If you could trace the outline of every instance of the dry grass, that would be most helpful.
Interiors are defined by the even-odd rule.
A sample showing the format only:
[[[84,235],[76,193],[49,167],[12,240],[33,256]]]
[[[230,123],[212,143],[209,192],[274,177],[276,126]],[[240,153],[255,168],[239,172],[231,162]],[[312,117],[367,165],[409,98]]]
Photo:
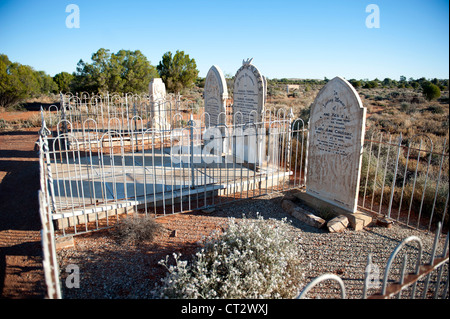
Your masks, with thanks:
[[[122,219],[117,223],[116,227],[113,231],[114,235],[119,242],[124,244],[131,243],[135,244],[139,243],[143,241],[153,241],[156,235],[162,232],[164,229],[162,225],[156,222],[154,218],[149,215],[140,216],[134,214]]]

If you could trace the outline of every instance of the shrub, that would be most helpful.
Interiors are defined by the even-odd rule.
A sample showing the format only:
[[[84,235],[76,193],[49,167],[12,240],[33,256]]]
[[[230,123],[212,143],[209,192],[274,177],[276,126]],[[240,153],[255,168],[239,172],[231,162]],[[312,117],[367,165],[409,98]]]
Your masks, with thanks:
[[[427,82],[423,84],[423,93],[427,100],[431,101],[432,100],[440,97],[441,93],[439,87],[429,82]]]
[[[431,113],[438,114],[443,114],[444,112],[444,108],[440,105],[432,105],[427,108],[427,111],[430,111]]]
[[[180,254],[174,254],[175,265],[168,266],[168,255],[165,260],[159,262],[170,270],[166,277],[162,279],[162,284],[155,289],[154,293],[156,297],[169,298],[293,298],[297,293],[303,276],[300,264],[300,243],[298,238],[289,234],[289,228],[286,219],[279,221],[271,219],[265,220],[259,215],[256,219],[251,220],[245,218],[239,222],[232,218],[228,219],[228,228],[220,235],[211,237],[197,253],[191,263],[179,260]]]
[[[163,227],[154,220],[154,218],[148,215],[141,217],[133,215],[120,220],[116,226],[115,235],[120,242],[125,243],[137,243],[146,240],[152,241],[157,234],[162,231]]]
[[[407,102],[402,102],[401,105],[400,110],[408,114],[412,114],[412,113],[416,112],[417,108],[415,105],[416,104],[411,104]]]

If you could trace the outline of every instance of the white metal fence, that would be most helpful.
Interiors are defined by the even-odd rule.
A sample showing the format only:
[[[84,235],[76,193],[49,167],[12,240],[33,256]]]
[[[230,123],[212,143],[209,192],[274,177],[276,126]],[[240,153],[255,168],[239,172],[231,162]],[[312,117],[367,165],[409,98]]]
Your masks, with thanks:
[[[441,234],[441,224],[438,222],[429,262],[423,262],[423,244],[421,239],[416,236],[411,236],[404,239],[392,252],[388,260],[383,273],[383,278],[378,278],[382,273],[377,268],[376,275],[372,266],[371,254],[368,256],[367,263],[363,285],[363,292],[362,299],[449,299],[449,288],[449,234],[447,234],[444,246],[440,255],[437,250]],[[327,282],[333,281],[338,283],[340,298],[345,299],[347,298],[345,283],[342,278],[334,274],[328,273],[320,276],[311,281],[299,294],[296,299],[304,299],[318,286]],[[397,259],[403,249],[414,243],[416,246],[417,253],[412,261],[415,266],[412,272],[407,272],[408,259],[409,257],[407,253],[403,254],[398,273],[397,278],[393,279],[392,271],[394,263],[399,261]],[[372,280],[379,280],[381,287],[378,292],[368,295],[369,290],[373,284]],[[334,287],[336,284],[330,284]]]
[[[445,139],[433,142],[427,135],[419,134],[407,139],[403,138],[401,134],[397,136],[381,132],[369,132],[366,137],[363,153],[363,162],[361,175],[359,208],[361,208],[414,228],[430,231],[434,229],[440,221],[444,229],[448,230],[449,170],[449,164],[448,145]]]
[[[51,208],[49,204],[50,194],[47,189],[48,185],[45,178],[45,166],[44,155],[48,147],[45,141],[41,136],[46,134],[40,134],[38,142],[39,148],[40,149],[39,156],[40,179],[39,202],[41,225],[41,240],[43,255],[43,266],[45,282],[47,289],[46,298],[53,299],[61,299],[61,293],[59,275],[59,266],[57,260],[55,241],[55,235],[53,226],[53,222],[51,219]]]
[[[121,213],[135,212],[152,213],[156,217],[190,210],[199,209],[297,187],[303,187],[306,135],[302,119],[293,120],[284,110],[274,113],[266,112],[262,122],[250,123],[239,113],[232,115],[224,113],[218,116],[225,121],[221,125],[209,126],[210,115],[206,113],[199,114],[196,121],[193,116],[183,125],[177,125],[184,115],[176,112],[169,121],[170,129],[146,128],[146,122],[138,115],[111,118],[106,121],[103,117],[91,118],[70,115],[72,110],[61,111],[62,118],[55,126],[56,136],[44,134],[43,138],[50,147],[44,152],[46,163],[44,177],[47,181],[51,208],[51,216],[57,229],[57,236],[76,234],[111,226]],[[109,123],[107,127],[99,125],[97,121]],[[68,118],[75,119],[76,123],[72,123]]]

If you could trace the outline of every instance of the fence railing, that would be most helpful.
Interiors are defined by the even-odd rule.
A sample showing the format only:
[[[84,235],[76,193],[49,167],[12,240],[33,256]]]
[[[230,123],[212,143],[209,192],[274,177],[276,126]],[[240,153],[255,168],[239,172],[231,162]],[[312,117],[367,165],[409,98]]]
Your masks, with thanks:
[[[152,210],[156,213],[161,204],[172,204],[172,196],[188,199],[188,204],[162,208],[165,213],[219,204],[232,194],[239,194],[240,199],[255,196],[256,182],[277,182],[265,185],[257,194],[304,186],[304,164],[307,157],[306,143],[308,134],[302,119],[293,120],[285,109],[266,111],[261,123],[248,123],[242,114],[221,114],[222,125],[210,127],[211,119],[209,113],[202,113],[186,121],[186,114],[176,113],[168,121],[171,129],[157,128],[147,128],[148,122],[138,115],[130,116],[135,113],[123,113],[126,108],[112,117],[92,117],[81,116],[80,110],[94,103],[97,98],[91,97],[88,104],[79,103],[73,108],[67,108],[67,114],[49,113],[62,118],[53,126],[55,137],[49,137],[50,150],[46,157],[51,163],[46,176],[53,181],[50,187],[53,213],[55,217],[72,215],[73,219],[83,219],[79,211],[89,206],[90,213],[103,215],[106,208],[96,206],[115,204],[109,208],[124,211],[144,205],[144,210],[148,212],[148,197],[153,197]],[[362,209],[418,229],[433,230],[439,221],[448,230],[449,166],[448,145],[446,139],[441,143],[432,140],[425,135],[418,135],[408,139],[381,132],[366,133],[363,155],[358,206]],[[257,151],[264,152],[265,160],[258,168],[263,167],[267,173],[270,166],[275,173],[281,170],[289,174],[281,184],[276,175],[263,177],[255,171],[252,163],[240,163],[236,166],[229,157],[245,150],[253,160]],[[202,153],[206,145],[204,137],[205,133],[220,144],[228,161],[228,168],[205,165],[210,156]],[[182,165],[174,164],[169,165],[167,161],[174,156],[167,152],[177,148],[182,154],[174,154],[185,161]],[[248,149],[242,142],[237,150],[233,143],[248,139],[258,142]],[[211,184],[221,184],[227,180],[233,184],[220,191]],[[128,177],[133,176],[137,174],[148,183],[126,181]],[[146,100],[142,97],[124,96],[123,101]],[[171,181],[176,184],[166,187],[166,181]],[[217,191],[223,196],[208,196]],[[203,187],[203,198],[199,189],[200,183]],[[197,151],[190,162],[191,152]],[[110,96],[107,103],[114,105]],[[68,116],[72,112],[78,116]],[[155,161],[163,161],[155,166]],[[230,173],[235,178],[231,182]],[[195,196],[196,205],[192,205]]]
[[[38,142],[39,148],[40,149],[39,156],[40,180],[39,201],[39,205],[41,225],[41,242],[43,254],[43,266],[45,282],[47,289],[46,298],[51,299],[61,299],[61,293],[59,275],[59,266],[57,260],[55,241],[55,235],[53,226],[53,222],[51,219],[51,208],[49,204],[50,193],[48,191],[44,171],[45,173],[45,165],[44,156],[48,146],[45,141],[45,133],[41,132]]]
[[[377,280],[380,273],[378,269],[374,278],[373,274],[373,269],[371,255],[368,256],[362,291],[362,299],[387,299],[394,298],[399,299],[403,298],[416,299],[448,299],[449,273],[448,274],[449,260],[449,233],[447,235],[441,255],[437,255],[437,249],[441,234],[441,223],[438,223],[433,244],[429,262],[422,263],[423,249],[423,244],[421,239],[416,236],[411,236],[406,238],[400,243],[396,247],[391,254],[384,270],[384,274],[379,292],[368,296],[368,290],[373,283],[372,280]],[[408,254],[403,254],[403,259],[401,263],[399,279],[395,280],[389,279],[394,262],[400,251],[413,242],[417,244],[417,253],[414,261],[415,267],[413,272],[407,274]],[[311,281],[298,295],[296,299],[305,299],[315,287],[327,281],[336,281],[339,285],[340,298],[344,299],[347,297],[344,280],[335,274],[324,274]],[[409,295],[405,294],[406,290],[410,290]]]
[[[146,129],[141,118],[137,117],[132,118],[133,125],[124,130],[120,126],[115,130],[99,131],[96,119],[86,118],[77,130],[68,119],[61,120],[56,137],[44,136],[50,148],[45,153],[46,167],[44,174],[47,181],[52,212],[51,217],[60,231],[57,236],[62,236],[110,227],[121,213],[135,212],[152,213],[155,217],[196,209],[200,209],[297,187],[303,187],[306,134],[302,119],[297,119],[295,130],[286,114],[276,116],[268,115],[269,121],[254,123],[246,122],[238,112],[229,122],[243,124],[206,126],[197,127],[192,117],[184,127],[176,127],[169,130],[152,128]],[[203,119],[209,119],[209,114],[203,114]]]
[[[448,216],[447,212],[449,195],[449,164],[448,145],[445,139],[440,143],[432,141],[428,136],[421,134],[405,139],[401,134],[397,136],[381,132],[367,134],[364,146],[360,187],[360,195],[359,206],[364,209],[414,228],[430,231],[440,222],[448,231]]]

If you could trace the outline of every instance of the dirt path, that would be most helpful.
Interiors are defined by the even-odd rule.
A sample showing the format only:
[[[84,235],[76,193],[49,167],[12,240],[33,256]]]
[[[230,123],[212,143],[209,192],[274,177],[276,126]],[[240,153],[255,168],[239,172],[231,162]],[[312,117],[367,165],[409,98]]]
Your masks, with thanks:
[[[40,223],[38,211],[38,199],[37,194],[39,187],[38,155],[35,146],[38,128],[31,128],[20,131],[6,132],[0,132],[0,298],[43,298],[45,293],[44,286],[44,277],[42,267],[42,257],[40,239]]]

